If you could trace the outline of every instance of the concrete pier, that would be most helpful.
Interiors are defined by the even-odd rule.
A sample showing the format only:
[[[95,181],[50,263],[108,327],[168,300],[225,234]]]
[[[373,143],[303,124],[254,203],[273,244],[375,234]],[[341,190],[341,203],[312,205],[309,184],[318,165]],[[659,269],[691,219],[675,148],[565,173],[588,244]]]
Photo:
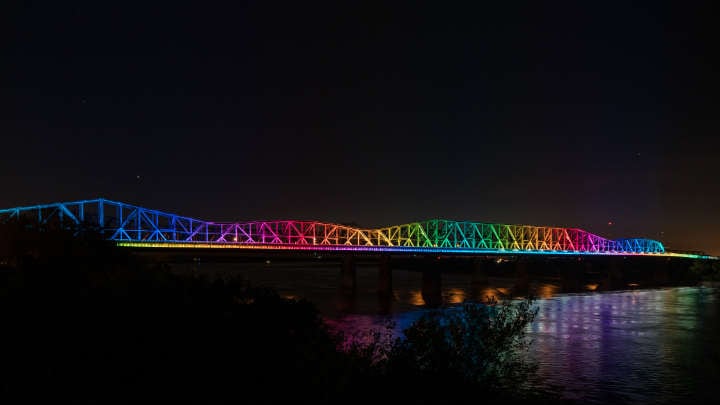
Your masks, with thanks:
[[[583,288],[582,280],[585,272],[585,265],[587,264],[581,262],[576,259],[570,259],[566,260],[561,260],[558,264],[561,281],[561,288],[562,292],[567,293],[580,292]]]
[[[604,271],[604,277],[600,283],[599,290],[606,291],[623,288],[626,286],[624,274],[623,273],[625,265],[625,258],[621,256],[617,257],[611,257],[607,259],[607,265]]]
[[[421,295],[427,307],[439,307],[442,303],[442,296],[441,273],[440,264],[432,259],[426,259],[422,271],[422,282]]]
[[[340,280],[337,293],[338,295],[337,306],[338,312],[351,313],[355,312],[357,299],[356,289],[357,291],[356,274],[356,265],[354,257],[350,255],[346,255],[342,257]]]
[[[489,281],[487,268],[490,264],[485,259],[481,258],[475,258],[472,262],[472,268],[471,283],[475,289],[475,287],[484,287],[488,285]]]
[[[514,285],[512,290],[514,295],[521,295],[523,296],[529,294],[529,284],[528,263],[527,259],[522,257],[518,257],[514,263],[515,271],[515,280]]]
[[[378,304],[380,313],[386,314],[391,312],[393,299],[392,274],[391,264],[389,255],[381,256],[378,266]]]
[[[356,277],[356,266],[354,257],[350,255],[345,255],[342,260],[341,281],[341,288],[344,293],[348,293],[355,294],[357,288]]]

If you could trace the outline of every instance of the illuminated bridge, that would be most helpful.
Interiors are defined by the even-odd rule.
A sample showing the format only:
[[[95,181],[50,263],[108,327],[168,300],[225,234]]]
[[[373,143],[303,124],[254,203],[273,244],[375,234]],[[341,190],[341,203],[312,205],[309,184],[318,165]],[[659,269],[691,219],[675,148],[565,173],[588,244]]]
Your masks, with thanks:
[[[104,199],[95,199],[12,208],[0,210],[0,221],[14,218],[28,220],[36,224],[58,224],[68,228],[88,223],[98,228],[105,237],[123,247],[148,248],[216,248],[266,250],[295,250],[339,252],[347,251],[428,254],[498,254],[635,255],[677,256],[703,258],[699,255],[666,252],[662,243],[656,240],[641,238],[607,239],[581,229],[573,228],[489,223],[435,219],[373,229],[365,229],[339,224],[310,221],[283,220],[231,222],[210,222]]]

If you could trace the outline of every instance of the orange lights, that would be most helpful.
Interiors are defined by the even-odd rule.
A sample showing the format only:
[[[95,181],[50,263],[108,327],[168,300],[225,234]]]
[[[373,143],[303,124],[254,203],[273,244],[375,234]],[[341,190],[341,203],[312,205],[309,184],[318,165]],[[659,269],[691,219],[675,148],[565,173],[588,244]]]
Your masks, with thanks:
[[[416,306],[424,306],[425,304],[421,291],[417,290],[415,291],[410,291],[410,304]]]
[[[464,302],[466,297],[466,294],[464,290],[457,288],[452,288],[448,290],[448,299],[449,303],[454,304],[459,304]]]

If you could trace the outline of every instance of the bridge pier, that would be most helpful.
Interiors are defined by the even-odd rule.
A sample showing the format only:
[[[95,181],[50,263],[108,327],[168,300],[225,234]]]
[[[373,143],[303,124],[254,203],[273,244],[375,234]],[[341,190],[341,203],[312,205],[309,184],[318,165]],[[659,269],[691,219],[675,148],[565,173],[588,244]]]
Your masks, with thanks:
[[[440,306],[442,303],[441,276],[440,264],[431,258],[426,258],[423,264],[422,275],[422,283],[421,294],[426,306],[434,308]]]
[[[471,284],[475,287],[479,287],[481,288],[487,286],[489,283],[488,273],[486,269],[489,266],[485,259],[481,258],[475,258],[472,262],[472,269]]]
[[[341,275],[341,289],[343,293],[348,294],[355,294],[357,286],[356,281],[356,266],[354,257],[351,255],[344,255],[343,257]]]
[[[560,288],[562,292],[567,293],[572,292],[576,292],[580,290],[580,278],[578,277],[578,273],[580,269],[578,265],[577,260],[564,260],[559,264],[560,268]]]
[[[527,266],[527,259],[523,257],[517,257],[515,264],[515,282],[512,291],[514,295],[527,295],[529,292],[529,276]]]
[[[378,267],[378,297],[379,311],[384,314],[390,312],[393,298],[392,279],[392,274],[389,255],[385,255],[380,258],[380,261]]]
[[[348,254],[342,257],[342,262],[340,280],[340,284],[338,288],[338,296],[337,307],[340,312],[347,313],[352,313],[355,311],[356,299],[356,264],[353,256]]]
[[[600,283],[599,289],[605,291],[622,288],[626,287],[623,273],[625,265],[625,258],[621,256],[616,257],[609,257],[605,271],[605,276]]]
[[[488,274],[492,269],[494,262],[486,258],[476,258],[472,260],[470,287],[470,298],[476,302],[486,302],[489,298],[488,294],[490,287]]]
[[[583,271],[584,273],[583,263],[575,259],[568,260],[563,260],[559,263],[561,280],[561,288],[562,292],[567,293],[578,292],[582,290],[581,281]]]
[[[648,258],[643,264],[641,275],[643,283],[647,285],[656,286],[660,287],[668,285],[670,282],[669,260],[666,258]]]

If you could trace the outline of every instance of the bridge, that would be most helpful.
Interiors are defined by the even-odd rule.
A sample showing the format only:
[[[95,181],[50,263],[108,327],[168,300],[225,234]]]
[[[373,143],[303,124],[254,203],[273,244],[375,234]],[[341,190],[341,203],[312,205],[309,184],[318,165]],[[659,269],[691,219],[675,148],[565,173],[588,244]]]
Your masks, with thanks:
[[[490,223],[436,219],[371,229],[316,221],[278,220],[268,221],[212,222],[145,208],[135,205],[99,198],[95,199],[0,209],[0,223],[16,220],[39,229],[65,229],[74,233],[89,228],[98,231],[102,237],[118,246],[166,263],[186,263],[190,256],[197,267],[199,261],[224,261],[281,259],[307,263],[311,261],[341,262],[340,291],[351,303],[356,291],[356,265],[359,260],[377,266],[379,301],[384,312],[393,300],[392,269],[422,271],[422,298],[430,306],[442,303],[441,274],[447,271],[463,271],[471,274],[472,284],[481,290],[490,277],[513,277],[513,294],[528,294],[531,276],[560,278],[562,292],[580,292],[591,281],[607,290],[636,285],[666,285],[688,280],[689,266],[698,259],[719,259],[699,252],[675,252],[666,250],[660,241],[643,238],[608,239],[578,228]]]
[[[103,236],[121,247],[140,248],[238,249],[326,252],[358,252],[404,254],[503,255],[575,255],[630,256],[645,255],[692,258],[715,258],[701,254],[668,252],[660,241],[643,238],[607,239],[581,229],[549,226],[519,225],[435,219],[371,229],[367,229],[327,222],[286,220],[230,222],[214,222],[187,217],[120,202],[99,198],[95,199],[0,209],[0,220],[24,219],[40,225],[53,223],[69,228],[87,224],[97,227]]]

